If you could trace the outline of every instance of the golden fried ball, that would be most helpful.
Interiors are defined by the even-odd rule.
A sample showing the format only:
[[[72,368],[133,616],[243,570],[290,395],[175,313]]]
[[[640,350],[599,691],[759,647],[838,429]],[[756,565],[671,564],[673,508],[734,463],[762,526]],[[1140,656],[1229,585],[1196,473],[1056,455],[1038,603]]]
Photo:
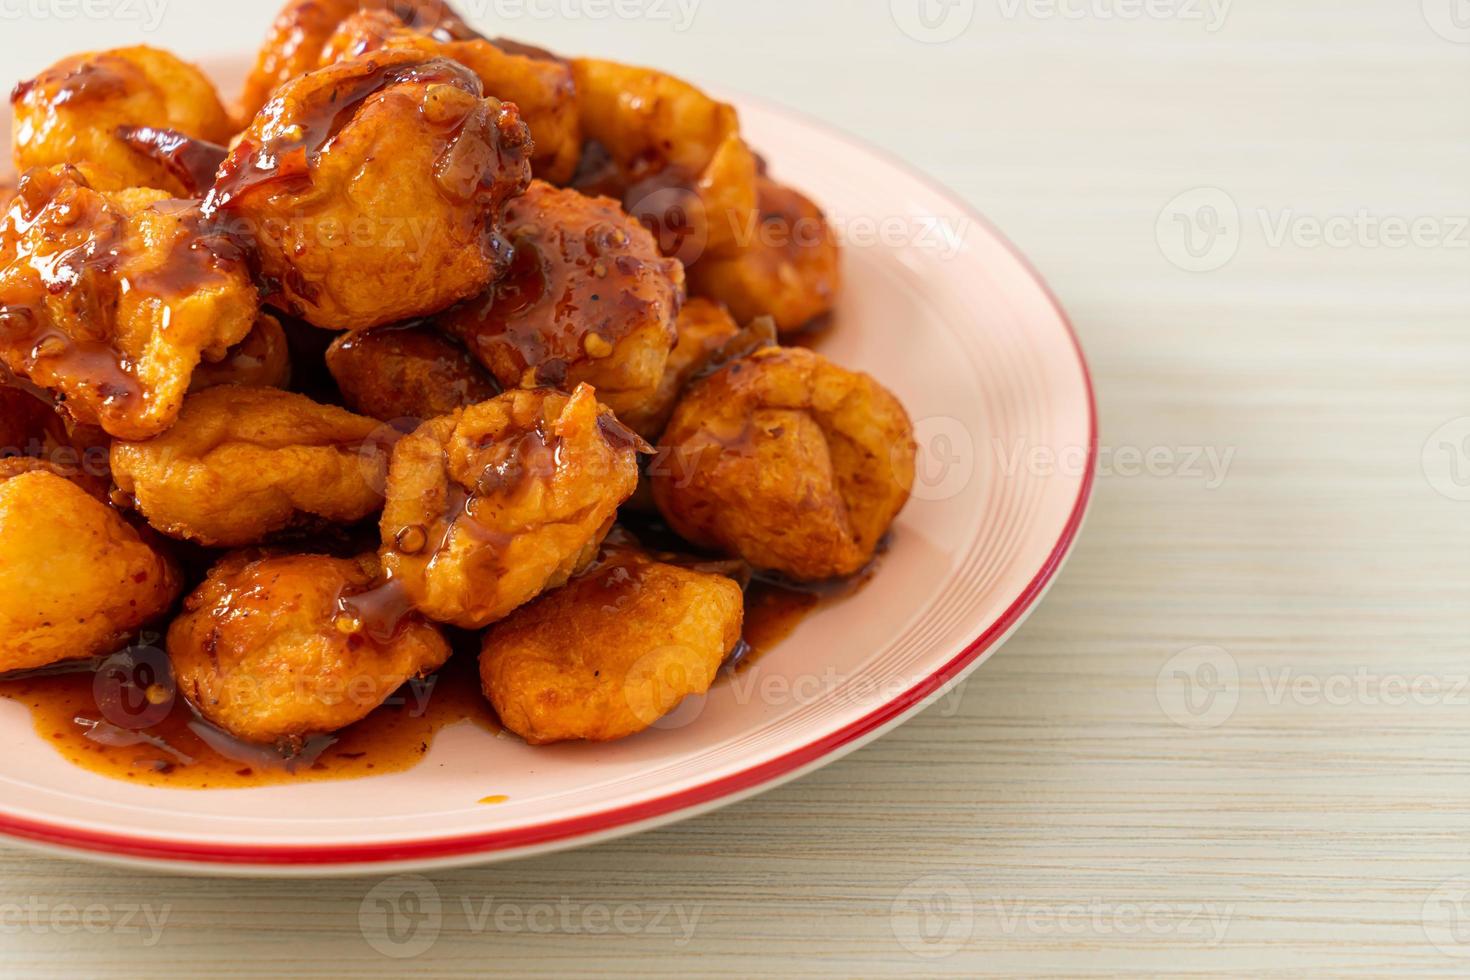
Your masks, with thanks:
[[[393,452],[381,525],[384,571],[426,617],[466,628],[480,628],[498,620],[545,590],[563,584],[575,571],[593,559],[617,512],[637,484],[638,439],[597,403],[594,390],[583,384],[571,396],[548,389],[513,391],[424,425],[398,442]]]
[[[64,397],[66,412],[79,421],[95,422],[116,438],[145,439],[166,429],[176,417],[200,358],[217,360],[250,332],[258,308],[257,292],[237,245],[210,227],[197,203],[171,200],[161,191],[138,189],[112,193],[95,191],[76,168],[29,171],[0,223],[0,359],[12,372]]]
[[[803,348],[769,348],[732,363],[690,387],[663,436],[660,454],[651,471],[655,501],[672,527],[690,542],[734,554],[758,567],[777,571],[797,580],[819,580],[855,574],[871,560],[879,542],[906,501],[913,482],[916,449],[910,420],[898,400],[869,376],[846,370]]]
[[[410,679],[434,671],[447,660],[451,649],[438,629],[417,617],[404,618],[389,635],[356,628],[341,611],[340,600],[371,588],[377,564],[371,556],[357,561],[313,555],[264,556],[246,553],[228,556],[211,570],[205,582],[185,600],[185,610],[167,632],[167,649],[180,693],[207,719],[237,737],[250,742],[291,746],[313,735],[336,731],[363,719]]]
[[[258,54],[256,63],[247,78],[239,108],[246,119],[256,114],[282,85],[322,65],[324,48],[342,23],[362,9],[376,5],[392,9],[399,20],[425,31],[452,36],[464,34],[468,29],[444,0],[316,0],[287,0],[274,22]]]
[[[703,256],[721,256],[735,251],[757,208],[757,158],[740,137],[738,115],[732,106],[712,99],[690,84],[660,71],[593,59],[577,59],[572,62],[580,105],[582,130],[588,146],[575,181],[578,188],[619,198],[630,213],[657,229],[664,252],[692,264]]]
[[[190,391],[229,384],[256,387],[286,388],[291,379],[291,360],[288,340],[281,322],[275,317],[262,313],[245,339],[229,349],[221,360],[215,362],[205,361],[194,371]]]
[[[379,422],[278,389],[220,386],[189,395],[176,425],[163,435],[144,442],[114,442],[110,457],[117,487],[135,498],[138,509],[154,528],[171,536],[213,547],[235,547],[257,543],[278,532],[329,523],[346,524],[364,519],[380,509],[387,459],[384,428]]]
[[[529,180],[530,139],[514,105],[482,97],[480,79],[460,64],[407,51],[383,51],[363,59],[332,64],[285,84],[232,148],[204,205],[207,212],[253,238],[270,304],[325,329],[358,330],[428,314],[482,291],[502,267],[497,224],[504,202],[522,191]]]
[[[437,321],[446,332],[460,338],[505,388],[552,385],[569,389],[582,382],[595,386],[600,400],[620,415],[643,407],[656,393],[676,336],[675,324],[683,293],[683,269],[679,261],[661,256],[651,235],[612,201],[533,181],[526,194],[506,206],[504,228],[514,254],[508,272],[483,294],[442,314]]]
[[[341,391],[345,403],[355,411],[386,422],[421,421],[437,418],[497,396],[500,389],[463,347],[425,326],[388,326],[338,337],[327,351],[326,364]]]
[[[821,209],[799,192],[761,177],[759,219],[748,242],[728,257],[707,257],[689,270],[690,292],[726,303],[734,315],[743,321],[767,314],[772,317],[783,334],[796,331],[832,310],[840,285],[840,253],[836,238]]]
[[[656,439],[664,429],[686,384],[729,344],[741,336],[741,328],[722,304],[700,298],[687,300],[680,311],[676,324],[677,341],[668,358],[663,376],[654,395],[641,408],[622,414],[622,421],[646,439]]]
[[[614,562],[582,577],[520,609],[485,633],[480,666],[483,689],[506,727],[534,745],[570,740],[611,741],[643,731],[676,707],[686,696],[707,693],[723,661],[742,637],[743,591],[732,579],[649,561]]]
[[[0,632],[6,641],[0,648],[0,672],[38,668],[61,661],[109,653],[134,631],[167,612],[180,591],[179,575],[169,560],[151,548],[113,509],[44,463],[13,459],[0,474]]]
[[[138,46],[77,55],[63,60],[17,88],[13,94],[13,155],[18,172],[67,164],[87,164],[99,190],[151,187],[184,197],[191,192],[165,166],[132,148],[118,131],[139,127],[165,129],[217,143],[227,142],[234,128],[210,81],[197,68],[160,49]]]
[[[409,27],[394,12],[375,10],[357,14],[342,23],[323,51],[322,64],[359,57],[384,49],[415,51],[425,57],[444,57],[469,67],[482,81],[486,95],[517,105],[534,141],[532,164],[534,176],[559,185],[572,179],[582,148],[575,84],[570,66],[560,59],[525,54],[504,49],[502,42],[475,37],[462,40],[439,38]]]

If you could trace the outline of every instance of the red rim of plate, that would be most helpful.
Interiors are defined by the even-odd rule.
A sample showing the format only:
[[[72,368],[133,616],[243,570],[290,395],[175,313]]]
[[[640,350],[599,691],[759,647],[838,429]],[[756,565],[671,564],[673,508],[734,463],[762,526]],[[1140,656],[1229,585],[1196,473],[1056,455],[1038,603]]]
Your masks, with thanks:
[[[1019,249],[976,210],[924,174],[881,148],[789,109],[767,103],[762,107],[801,119],[803,124],[817,126],[906,172],[987,230],[1028,273],[1052,306],[1071,339],[1086,390],[1089,421],[1088,457],[1077,500],[1059,539],[1041,568],[1008,609],[957,656],[901,695],[844,728],[762,764],[677,793],[584,816],[506,830],[434,839],[336,846],[308,845],[247,845],[158,840],[61,826],[0,813],[0,835],[85,854],[190,864],[249,865],[307,868],[472,858],[606,834],[757,789],[868,736],[909,711],[962,672],[1007,633],[1036,602],[1059,570],[1080,530],[1093,489],[1098,440],[1098,421],[1092,377],[1075,328],[1048,284]]]

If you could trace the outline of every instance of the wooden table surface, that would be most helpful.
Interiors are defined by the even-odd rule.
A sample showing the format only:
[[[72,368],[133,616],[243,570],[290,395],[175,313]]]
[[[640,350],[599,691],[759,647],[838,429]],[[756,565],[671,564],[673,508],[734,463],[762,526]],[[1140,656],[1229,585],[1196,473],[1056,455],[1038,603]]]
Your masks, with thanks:
[[[1039,612],[962,690],[876,744],[791,786],[668,829],[552,857],[430,876],[442,912],[408,949],[365,927],[380,881],[216,882],[120,871],[0,849],[0,974],[89,976],[404,975],[913,975],[1392,975],[1470,971],[1470,228],[1470,19],[1461,0],[1063,0],[958,0],[917,21],[914,0],[703,1],[687,31],[654,15],[674,4],[644,0],[642,20],[597,20],[575,3],[552,21],[486,2],[472,8],[500,34],[652,64],[796,105],[899,153],[975,202],[1037,262],[1074,318],[1095,370],[1103,419],[1104,465],[1091,517],[1071,563]],[[7,69],[22,75],[72,50],[136,36],[116,0],[113,19],[66,20],[45,4],[0,28]],[[149,40],[196,55],[256,42],[272,4],[171,0]]]

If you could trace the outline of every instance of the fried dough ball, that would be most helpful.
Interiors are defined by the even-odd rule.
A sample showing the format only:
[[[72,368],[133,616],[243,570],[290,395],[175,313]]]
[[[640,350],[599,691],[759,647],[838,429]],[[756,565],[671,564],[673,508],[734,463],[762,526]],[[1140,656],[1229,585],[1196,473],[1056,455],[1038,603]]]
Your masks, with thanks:
[[[141,45],[72,56],[15,88],[11,98],[13,109],[13,156],[18,171],[86,162],[99,190],[121,190],[133,187],[151,187],[184,197],[190,192],[163,166],[134,150],[118,131],[139,127],[171,129],[188,136],[220,143],[228,141],[234,128],[210,81],[197,68],[162,50]]]
[[[358,412],[389,423],[412,420],[416,423],[446,415],[497,396],[501,390],[464,348],[434,330],[421,326],[390,326],[341,336],[335,340],[326,353],[326,363],[340,390],[346,405]]]
[[[574,175],[582,148],[575,84],[570,66],[557,58],[535,57],[502,49],[501,43],[477,37],[463,40],[444,40],[406,26],[400,18],[387,10],[360,13],[344,21],[324,49],[322,64],[359,57],[380,50],[410,50],[425,58],[443,57],[465,65],[479,76],[487,95],[517,105],[533,139],[532,170],[536,177],[561,185]]]
[[[234,547],[258,543],[277,532],[328,523],[348,524],[366,518],[380,509],[387,459],[384,428],[377,422],[279,389],[220,386],[189,395],[175,427],[148,442],[114,442],[110,457],[117,487],[135,498],[138,509],[153,527],[170,536],[213,547]]]
[[[505,388],[553,385],[569,389],[579,383],[593,384],[600,400],[620,415],[643,407],[655,395],[676,337],[675,322],[683,294],[683,269],[678,261],[661,256],[651,235],[610,199],[590,197],[534,180],[526,193],[506,207],[504,229],[514,253],[509,271],[483,294],[440,315],[441,328],[460,339]]]
[[[279,13],[258,54],[256,64],[247,78],[240,102],[240,109],[245,119],[255,115],[282,85],[323,65],[323,49],[343,22],[370,4],[364,0],[288,0]],[[379,5],[391,8],[400,22],[440,37],[474,36],[444,0],[376,0]]]
[[[906,501],[913,482],[916,450],[911,423],[898,400],[869,376],[846,370],[805,349],[770,348],[733,362],[690,387],[664,434],[660,455],[651,471],[655,501],[673,529],[695,545],[718,549],[797,580],[814,581],[855,574],[871,560],[880,541]]]
[[[262,313],[245,339],[228,350],[223,358],[216,362],[204,361],[194,372],[190,392],[230,384],[254,387],[286,388],[291,378],[291,357],[286,333],[280,321],[275,317]]]
[[[433,313],[482,291],[503,266],[497,225],[504,202],[523,191],[529,179],[530,139],[514,105],[483,98],[479,78],[459,64],[406,51],[383,51],[368,58],[329,65],[287,83],[255,118],[228,156],[205,203],[205,211],[253,234],[261,277],[271,289],[270,304],[326,329],[357,330]]]
[[[653,397],[640,408],[624,414],[621,419],[645,439],[656,439],[664,429],[685,386],[725,347],[741,335],[741,328],[723,305],[709,300],[696,298],[687,301],[680,310],[676,326],[677,341],[668,358],[663,376]]]
[[[709,257],[689,270],[690,292],[724,302],[742,322],[765,314],[773,317],[781,333],[794,332],[832,310],[840,285],[840,252],[835,236],[820,208],[800,193],[764,177],[760,178],[759,219],[752,238],[735,253],[727,257]]]
[[[731,579],[650,561],[620,561],[604,566],[527,605],[484,633],[480,679],[504,726],[535,746],[567,740],[612,741],[643,731],[676,707],[686,696],[707,693],[724,660],[742,636],[743,590]]]
[[[340,600],[371,588],[378,564],[371,556],[357,561],[314,555],[263,556],[249,553],[229,555],[211,570],[205,582],[185,600],[185,611],[168,630],[167,649],[180,692],[207,719],[243,741],[291,747],[311,736],[336,731],[365,718],[409,679],[434,671],[448,659],[450,648],[438,628],[414,616],[400,621],[389,635],[357,628],[341,611]]]
[[[145,439],[172,425],[200,358],[217,360],[248,334],[257,315],[257,294],[238,246],[209,226],[197,203],[171,200],[161,191],[137,189],[113,193],[94,191],[75,167],[29,171],[0,223],[0,359],[12,372],[64,397],[66,412],[80,422],[95,422],[117,438]]]
[[[381,525],[383,565],[391,581],[429,618],[469,629],[487,627],[548,588],[556,588],[594,558],[620,507],[637,485],[639,440],[598,404],[592,388],[582,384],[571,396],[548,389],[517,390],[428,423],[398,442],[393,452]]]
[[[690,84],[662,72],[593,59],[577,59],[572,62],[580,105],[582,129],[589,146],[574,184],[581,189],[620,198],[630,213],[659,230],[662,250],[692,264],[702,257],[732,254],[757,207],[757,158],[740,137],[738,116],[733,106],[715,101]]]
[[[114,510],[43,462],[12,459],[0,473],[0,632],[6,639],[0,650],[0,672],[39,668],[60,661],[86,658],[111,651],[129,634],[168,611],[181,589],[177,572],[168,559],[153,550]]]

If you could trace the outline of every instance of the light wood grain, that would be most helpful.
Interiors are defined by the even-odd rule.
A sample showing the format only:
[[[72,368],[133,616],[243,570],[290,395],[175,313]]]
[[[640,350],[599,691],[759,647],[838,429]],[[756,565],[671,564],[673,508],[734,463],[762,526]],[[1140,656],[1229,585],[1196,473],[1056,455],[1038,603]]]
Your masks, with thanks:
[[[1095,369],[1108,448],[1234,451],[1225,481],[1105,473],[1081,546],[1042,610],[960,693],[850,759],[762,797],[659,832],[543,859],[433,876],[444,924],[432,948],[410,961],[385,958],[365,940],[358,910],[373,881],[287,883],[192,880],[108,870],[13,850],[0,851],[0,904],[168,908],[163,934],[30,932],[0,917],[0,974],[149,976],[532,975],[1250,975],[1254,976],[1464,974],[1470,942],[1435,929],[1451,914],[1442,883],[1470,873],[1470,690],[1453,690],[1470,672],[1470,506],[1435,492],[1420,463],[1423,445],[1444,422],[1470,414],[1470,248],[1271,247],[1255,212],[1448,219],[1470,213],[1470,47],[1437,37],[1413,0],[1237,0],[1218,33],[1187,22],[1010,18],[984,0],[967,35],[944,46],[921,46],[896,31],[884,4],[704,1],[686,34],[656,23],[508,22],[495,28],[559,47],[657,63],[807,109],[899,153],[972,200],[1031,255],[1073,315]],[[1203,185],[1227,190],[1246,221],[1238,256],[1220,271],[1194,275],[1169,264],[1155,239],[1155,218],[1175,195]],[[1159,704],[1158,675],[1176,654],[1202,645],[1223,648],[1240,673],[1234,715],[1214,729],[1174,723]],[[255,41],[270,5],[173,1],[153,41],[197,53]],[[0,31],[0,47],[22,71],[92,42],[100,27],[29,20]],[[549,931],[495,927],[494,908],[533,917],[563,902],[575,928],[619,912],[644,928],[628,936]],[[1276,685],[1300,675],[1353,678],[1363,671],[1369,688],[1330,703]],[[934,943],[912,942],[920,923],[907,899],[958,885],[963,902],[933,910]],[[1442,685],[1432,704],[1394,703],[1388,676]],[[696,916],[692,937],[648,927],[656,906]]]

